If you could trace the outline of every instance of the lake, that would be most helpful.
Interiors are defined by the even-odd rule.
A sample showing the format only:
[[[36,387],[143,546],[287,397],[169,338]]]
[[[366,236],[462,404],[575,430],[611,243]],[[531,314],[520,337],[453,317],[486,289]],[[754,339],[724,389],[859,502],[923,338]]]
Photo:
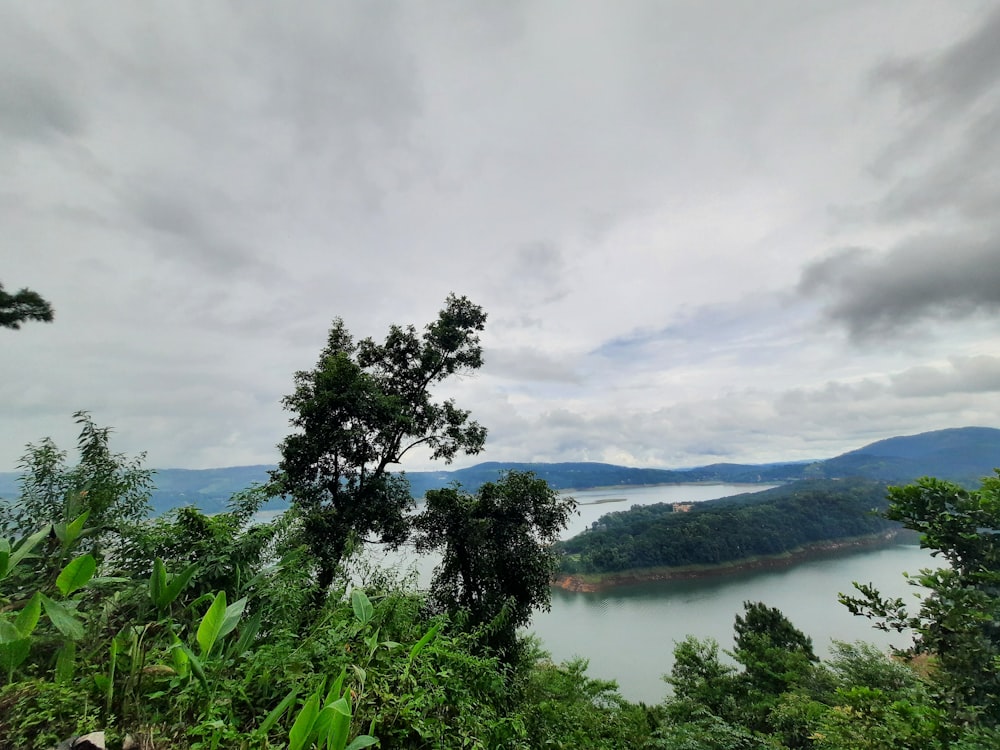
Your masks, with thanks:
[[[914,545],[899,544],[876,549],[836,553],[778,570],[748,572],[707,579],[649,583],[592,593],[577,593],[553,589],[551,612],[536,612],[530,628],[557,662],[578,656],[589,659],[591,676],[616,680],[625,698],[653,703],[661,701],[668,690],[661,677],[671,669],[673,645],[689,634],[716,639],[722,648],[732,648],[734,616],[743,611],[743,601],[759,601],[782,610],[797,627],[812,638],[817,655],[827,656],[832,640],[864,640],[886,647],[907,645],[907,636],[875,630],[868,619],[853,616],[837,600],[838,592],[851,593],[853,581],[875,584],[884,594],[915,601],[917,589],[907,584],[901,573],[937,565],[929,552]],[[573,494],[580,504],[581,517],[574,520],[566,535],[578,533],[604,513],[648,503],[697,501],[766,489],[771,485],[671,485],[623,489],[579,491]],[[613,497],[625,498],[625,503],[601,502]]]
[[[732,648],[734,618],[743,611],[743,601],[759,601],[782,610],[793,624],[812,638],[817,655],[826,656],[833,639],[847,641],[864,640],[886,647],[907,645],[907,637],[875,630],[868,619],[853,616],[836,600],[839,592],[851,593],[853,581],[875,584],[883,594],[915,601],[916,588],[906,584],[901,572],[936,566],[928,551],[913,545],[895,545],[885,548],[843,553],[806,562],[781,570],[744,573],[712,579],[651,583],[592,593],[576,593],[553,589],[551,612],[536,612],[530,627],[557,662],[581,655],[590,661],[589,675],[617,681],[625,698],[653,703],[663,700],[667,687],[660,677],[671,669],[673,645],[689,634],[716,639],[723,648]]]
[[[817,655],[827,656],[832,640],[864,640],[883,646],[905,646],[908,637],[875,630],[867,619],[852,616],[837,600],[838,592],[850,593],[853,581],[875,584],[884,594],[914,601],[918,589],[907,585],[901,573],[937,566],[929,552],[914,545],[899,544],[875,549],[836,553],[779,570],[748,572],[708,579],[643,584],[594,593],[576,593],[553,589],[551,612],[536,612],[530,628],[557,662],[579,656],[589,659],[591,676],[616,680],[625,698],[655,704],[663,699],[668,689],[660,677],[671,669],[673,646],[688,634],[716,639],[722,648],[731,648],[734,617],[743,611],[743,601],[759,601],[782,610],[796,626],[812,638]],[[694,502],[767,489],[773,485],[665,485],[572,491],[580,506],[562,538],[581,532],[603,514],[657,502]],[[402,551],[384,553],[372,548],[370,559],[388,567],[411,566],[424,586],[428,582],[435,559]]]

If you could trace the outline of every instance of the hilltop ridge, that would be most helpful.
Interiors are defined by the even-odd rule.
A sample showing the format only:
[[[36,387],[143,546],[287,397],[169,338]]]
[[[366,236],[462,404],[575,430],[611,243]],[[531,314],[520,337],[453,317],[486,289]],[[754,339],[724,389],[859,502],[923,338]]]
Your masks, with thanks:
[[[806,479],[831,479],[857,477],[902,484],[927,474],[971,486],[1000,464],[1000,429],[971,426],[882,439],[829,459],[758,464],[718,463],[698,467],[678,469],[637,468],[597,462],[485,462],[454,470],[406,472],[415,497],[422,497],[427,491],[458,482],[471,491],[509,469],[533,471],[555,488],[562,490],[609,486],[721,482],[730,483],[780,483]],[[156,487],[152,497],[155,512],[190,503],[208,512],[223,511],[230,496],[256,482],[264,482],[275,465],[254,465],[196,470],[174,468],[157,470],[154,479]],[[11,499],[18,497],[17,473],[0,473],[0,498]],[[280,501],[273,501],[272,507],[282,507]]]

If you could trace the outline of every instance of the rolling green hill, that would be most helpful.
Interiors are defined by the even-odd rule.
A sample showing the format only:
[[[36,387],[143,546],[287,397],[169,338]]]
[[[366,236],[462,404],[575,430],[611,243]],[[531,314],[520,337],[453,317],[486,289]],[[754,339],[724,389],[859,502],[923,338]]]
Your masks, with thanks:
[[[637,468],[590,462],[544,463],[511,463],[488,462],[457,470],[407,473],[415,497],[422,497],[426,491],[458,482],[472,492],[487,481],[493,481],[506,469],[532,470],[556,489],[582,489],[592,487],[704,482],[757,483],[788,482],[803,479],[829,479],[859,477],[892,483],[905,483],[926,474],[972,486],[1000,463],[1000,430],[986,427],[963,427],[882,440],[830,459],[811,462],[752,464],[721,463],[680,470]],[[208,512],[223,510],[230,496],[256,482],[265,482],[272,464],[199,470],[175,469],[158,469],[154,478],[156,486],[152,500],[156,512],[191,503]],[[0,498],[11,500],[18,496],[17,473],[0,473]]]
[[[887,507],[885,483],[867,478],[804,480],[765,491],[700,502],[685,512],[676,512],[671,504],[644,505],[602,516],[590,529],[560,544],[567,556],[562,568],[565,573],[615,573],[638,569],[690,566],[708,566],[738,562],[749,558],[779,555],[811,545],[884,533],[897,526],[877,514]]]

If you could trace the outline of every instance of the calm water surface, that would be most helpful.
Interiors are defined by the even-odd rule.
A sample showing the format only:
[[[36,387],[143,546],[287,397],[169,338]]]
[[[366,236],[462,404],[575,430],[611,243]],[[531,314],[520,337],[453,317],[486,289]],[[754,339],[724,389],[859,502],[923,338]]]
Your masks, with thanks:
[[[761,601],[782,610],[797,627],[812,638],[817,655],[827,655],[832,640],[866,640],[883,646],[907,644],[906,637],[874,630],[867,619],[852,616],[837,600],[838,592],[852,592],[852,581],[875,584],[884,594],[915,601],[916,588],[906,584],[901,572],[936,566],[928,551],[915,546],[899,545],[847,554],[806,562],[784,570],[747,573],[698,581],[658,582],[594,593],[573,593],[554,589],[551,612],[536,612],[530,627],[557,662],[577,656],[589,659],[591,676],[617,680],[625,698],[653,703],[662,700],[667,690],[660,677],[671,669],[673,645],[689,634],[716,639],[723,648],[731,648],[734,619],[746,600]]]
[[[907,637],[874,630],[868,620],[851,616],[837,600],[837,594],[852,591],[852,582],[874,583],[884,594],[915,602],[918,589],[907,585],[901,573],[937,565],[928,552],[913,545],[896,545],[879,549],[837,554],[775,571],[759,571],[697,581],[660,582],[620,588],[598,593],[576,593],[553,590],[551,612],[536,612],[530,628],[557,662],[579,656],[589,659],[591,676],[616,680],[625,698],[653,703],[663,700],[667,687],[660,677],[671,669],[673,646],[689,634],[717,639],[722,648],[732,648],[732,625],[745,600],[760,601],[782,610],[794,624],[812,638],[816,652],[821,656],[828,654],[832,640],[865,640],[885,647],[906,645]],[[571,493],[580,505],[563,538],[579,533],[605,513],[658,502],[694,502],[767,489],[773,485],[665,485],[578,491]],[[383,552],[375,548],[369,552],[373,564],[414,570],[419,584],[426,585],[436,559],[405,551]]]

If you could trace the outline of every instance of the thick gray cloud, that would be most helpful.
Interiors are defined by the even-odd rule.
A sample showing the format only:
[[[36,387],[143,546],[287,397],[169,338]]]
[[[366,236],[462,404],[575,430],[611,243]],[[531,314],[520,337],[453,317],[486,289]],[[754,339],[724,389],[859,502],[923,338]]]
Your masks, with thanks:
[[[941,318],[960,319],[974,315],[995,316],[1000,309],[1000,237],[1000,231],[996,237],[974,238],[927,236],[908,241],[886,254],[855,248],[845,250],[807,266],[799,286],[800,294],[827,300],[827,317],[845,324],[855,340],[870,342],[899,337],[927,323]]]
[[[994,5],[973,16],[961,38],[920,55],[897,56],[875,67],[876,93],[887,88],[898,91],[902,105],[898,115],[896,136],[889,138],[872,163],[883,194],[874,200],[869,214],[876,220],[866,231],[890,238],[881,244],[863,243],[806,264],[798,288],[800,293],[823,304],[827,319],[844,325],[854,341],[878,344],[883,338],[900,338],[937,332],[937,327],[972,317],[995,316],[1000,308],[1000,227],[995,208],[1000,202],[1000,6]]]
[[[937,116],[950,117],[959,115],[985,97],[995,93],[1000,79],[1000,7],[993,7],[986,10],[973,21],[966,37],[927,59],[913,57],[886,61],[875,70],[874,79],[897,85],[909,105],[920,108],[928,107],[934,109]]]

